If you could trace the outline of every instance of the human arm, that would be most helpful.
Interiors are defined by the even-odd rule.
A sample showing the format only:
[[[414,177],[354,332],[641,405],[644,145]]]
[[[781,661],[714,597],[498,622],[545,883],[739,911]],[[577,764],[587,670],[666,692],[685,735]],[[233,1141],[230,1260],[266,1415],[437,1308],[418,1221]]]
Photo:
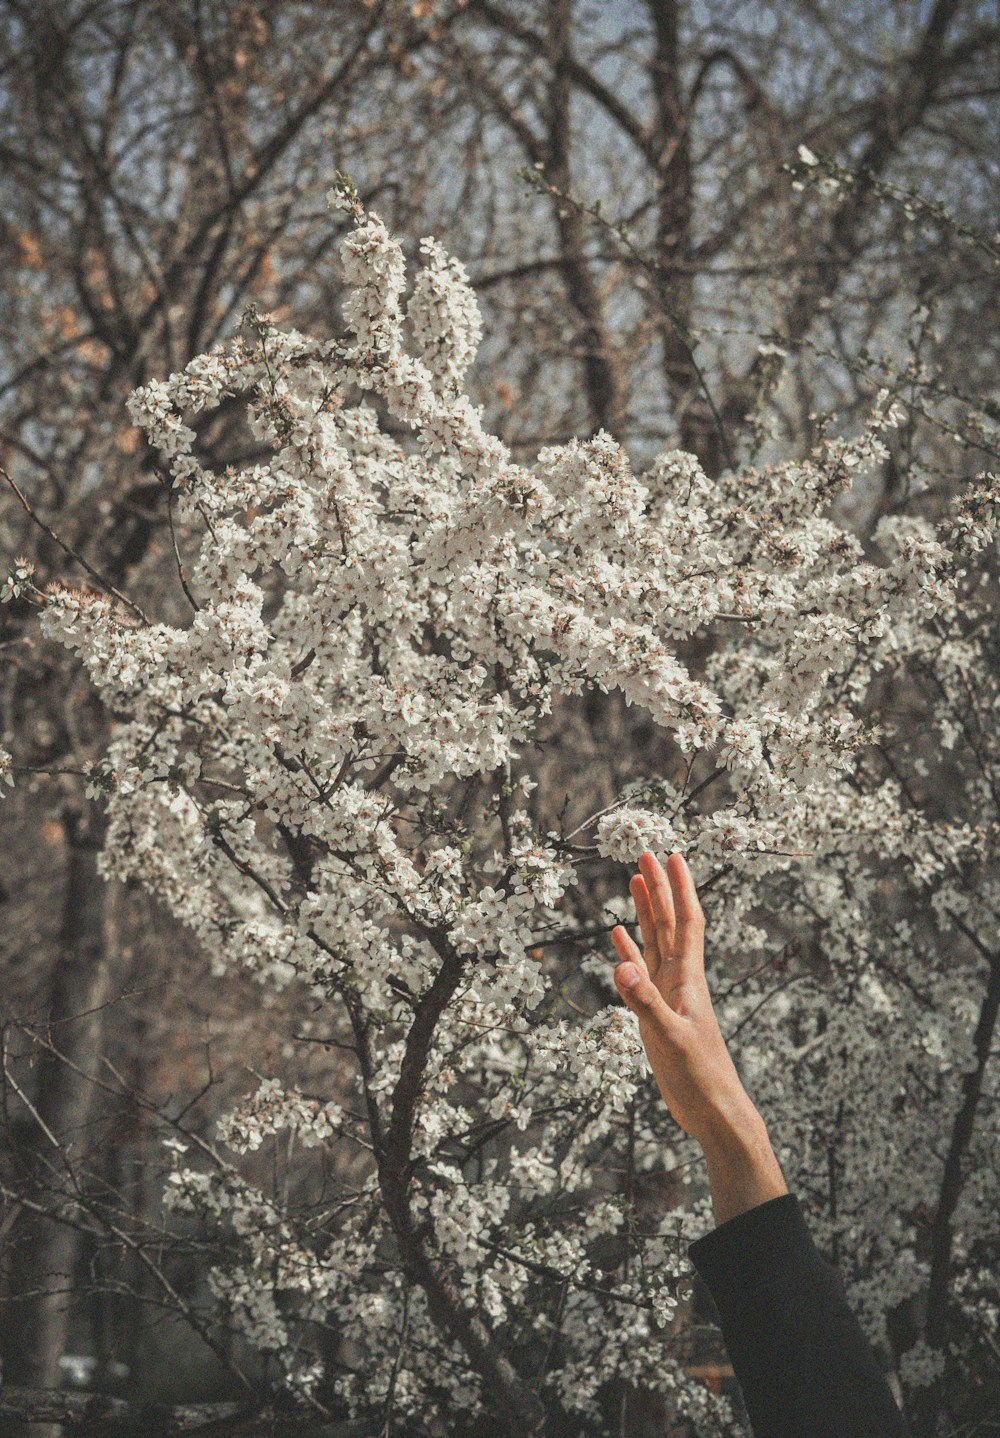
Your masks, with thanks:
[[[614,972],[617,990],[638,1019],[640,1034],[662,1097],[679,1124],[699,1142],[705,1155],[716,1228],[690,1246],[689,1255],[716,1303],[727,1348],[757,1438],[906,1438],[907,1430],[873,1352],[848,1303],[841,1279],[815,1248],[796,1196],[789,1193],[761,1116],[742,1084],[716,1019],[704,972],[704,918],[689,868],[680,853],[669,856],[666,869],[647,851],[630,886],[642,935],[642,951],[620,925],[611,934],[621,962]]]
[[[629,1008],[637,1015],[642,1040],[662,1097],[679,1125],[699,1142],[705,1155],[713,1209],[717,1225],[788,1190],[762,1119],[742,1084],[720,1029],[704,975],[704,917],[689,868],[680,853],[671,854],[665,870],[651,852],[639,856],[640,873],[630,883],[643,940],[642,952],[621,925],[613,929],[612,938],[621,960],[615,971],[616,987]]]

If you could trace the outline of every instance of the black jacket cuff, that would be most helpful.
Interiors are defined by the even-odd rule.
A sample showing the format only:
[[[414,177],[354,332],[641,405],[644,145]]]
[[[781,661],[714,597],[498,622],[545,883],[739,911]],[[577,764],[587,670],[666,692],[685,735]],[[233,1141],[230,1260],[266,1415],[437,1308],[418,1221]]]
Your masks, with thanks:
[[[788,1193],[766,1201],[728,1220],[689,1246],[687,1255],[709,1288],[720,1311],[728,1310],[748,1289],[756,1292],[788,1282],[801,1283],[801,1263],[822,1269],[827,1267],[815,1248],[798,1199],[794,1194]],[[795,1267],[781,1262],[786,1253],[795,1256]]]

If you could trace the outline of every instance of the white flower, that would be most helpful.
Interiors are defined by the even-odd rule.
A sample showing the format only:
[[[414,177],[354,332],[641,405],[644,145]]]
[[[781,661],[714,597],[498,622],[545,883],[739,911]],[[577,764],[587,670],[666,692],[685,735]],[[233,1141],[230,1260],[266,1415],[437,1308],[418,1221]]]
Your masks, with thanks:
[[[342,189],[346,334],[316,340],[252,314],[241,338],[136,391],[128,407],[174,477],[178,516],[196,549],[188,573],[200,607],[177,625],[138,623],[107,598],[65,586],[44,595],[42,633],[76,655],[115,721],[105,753],[88,757],[87,792],[108,810],[102,874],[141,885],[196,939],[211,974],[254,983],[268,1013],[297,1015],[274,1049],[282,1063],[313,1039],[293,1073],[267,1078],[219,1118],[213,1140],[170,1139],[164,1207],[227,1239],[208,1280],[231,1325],[306,1396],[322,1381],[351,1419],[381,1423],[390,1385],[401,1426],[465,1432],[491,1402],[469,1354],[398,1261],[401,1224],[503,1345],[535,1332],[552,1361],[545,1383],[579,1426],[597,1431],[608,1384],[624,1378],[668,1391],[679,1418],[706,1433],[717,1415],[675,1359],[679,1241],[711,1221],[687,1140],[658,1100],[635,1021],[613,993],[608,927],[635,918],[622,873],[644,851],[687,850],[708,888],[721,1022],[787,1141],[781,1160],[804,1187],[836,1160],[839,1220],[815,1216],[843,1253],[852,1300],[874,1337],[895,1305],[926,1291],[922,1219],[938,1203],[942,1147],[973,1067],[985,967],[971,934],[987,943],[1000,902],[994,858],[999,689],[983,585],[1000,512],[995,478],[981,474],[940,523],[906,512],[882,517],[867,548],[837,515],[853,484],[885,465],[908,387],[885,386],[863,425],[828,431],[813,451],[707,476],[695,457],[669,450],[637,478],[624,447],[604,431],[517,462],[461,386],[480,337],[480,314],[463,269],[429,238],[409,301],[403,250],[380,219]],[[955,1222],[954,1297],[970,1334],[992,1323],[984,1265],[999,1199],[982,1109],[970,1145]],[[244,415],[255,459],[215,471],[196,459],[194,416]],[[654,1195],[665,1177],[691,1193],[676,1234],[623,1206],[625,1172]],[[321,1325],[358,1358],[322,1378],[310,1345]],[[900,1365],[912,1388],[939,1372],[940,1355],[916,1347]],[[627,1231],[632,1262],[609,1272]]]
[[[34,565],[25,558],[17,558],[14,563],[14,567],[0,587],[0,603],[8,602],[13,599],[19,597],[30,583],[34,570]]]
[[[945,1367],[945,1354],[937,1349],[932,1349],[922,1337],[913,1346],[901,1355],[899,1362],[899,1372],[901,1380],[910,1387],[927,1387],[943,1374]]]
[[[650,849],[663,858],[680,845],[679,832],[671,818],[653,811],[631,807],[622,807],[602,816],[597,825],[595,836],[599,852],[622,862],[635,862],[644,850]]]

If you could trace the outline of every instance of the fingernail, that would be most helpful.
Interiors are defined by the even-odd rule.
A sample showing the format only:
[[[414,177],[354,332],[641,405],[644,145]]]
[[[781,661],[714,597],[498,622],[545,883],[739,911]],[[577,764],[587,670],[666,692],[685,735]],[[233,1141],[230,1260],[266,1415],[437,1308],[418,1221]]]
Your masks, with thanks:
[[[629,963],[623,963],[619,969],[619,981],[622,987],[626,989],[633,989],[640,981],[641,976],[636,965]]]

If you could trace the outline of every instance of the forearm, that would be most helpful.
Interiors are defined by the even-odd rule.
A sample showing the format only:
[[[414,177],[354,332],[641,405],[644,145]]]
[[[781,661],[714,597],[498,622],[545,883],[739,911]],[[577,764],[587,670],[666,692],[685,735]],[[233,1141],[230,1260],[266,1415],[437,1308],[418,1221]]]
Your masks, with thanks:
[[[715,1299],[727,1347],[755,1432],[775,1438],[904,1438],[906,1429],[872,1350],[850,1308],[838,1273],[821,1258],[808,1232],[797,1200],[789,1192],[760,1115],[744,1092],[736,1092],[710,1126],[697,1132],[706,1157],[716,1228],[688,1249]]]
[[[702,1144],[717,1227],[689,1247],[689,1256],[715,1299],[725,1340],[755,1433],[766,1438],[903,1438],[906,1430],[872,1350],[850,1308],[840,1277],[815,1248],[797,1199],[789,1192],[762,1119],[744,1088],[716,1018],[704,976],[703,953],[704,922],[689,869],[680,854],[670,855],[667,872],[647,850],[630,886],[643,936],[643,953],[622,925],[611,931],[620,959],[615,981],[620,994],[639,1021],[639,1032],[664,1102],[681,1127]]]
[[[705,1155],[714,1215],[717,1226],[770,1199],[788,1193],[788,1188],[770,1142],[763,1119],[748,1097],[744,1096],[732,1111],[698,1136]]]

